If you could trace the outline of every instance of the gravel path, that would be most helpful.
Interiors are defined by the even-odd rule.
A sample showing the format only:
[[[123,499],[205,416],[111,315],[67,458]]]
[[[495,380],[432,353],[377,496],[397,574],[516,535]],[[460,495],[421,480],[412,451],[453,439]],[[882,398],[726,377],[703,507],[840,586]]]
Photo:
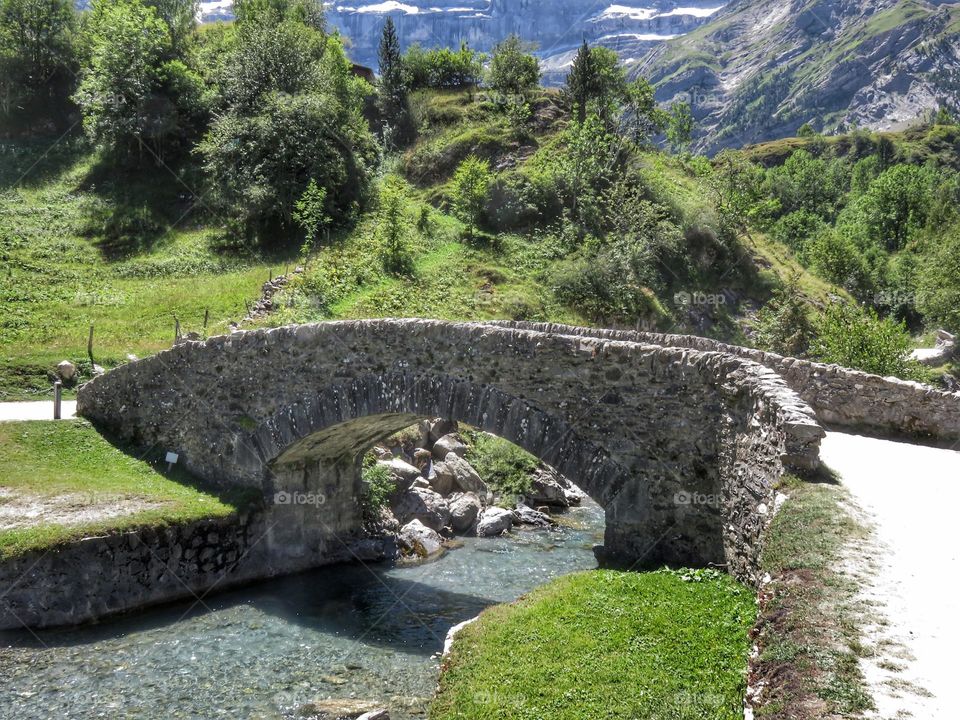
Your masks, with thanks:
[[[840,474],[843,482],[874,528],[876,568],[860,568],[870,575],[861,597],[878,616],[865,627],[867,643],[876,648],[874,655],[861,663],[878,707],[873,717],[889,719],[910,717],[925,720],[960,718],[960,684],[956,676],[956,652],[960,645],[960,548],[957,535],[960,506],[960,452],[829,432],[821,450],[824,462]]]
[[[49,401],[11,402],[0,403],[0,421],[53,420],[53,400]],[[62,405],[62,419],[71,419],[76,417],[76,401],[63,400]]]

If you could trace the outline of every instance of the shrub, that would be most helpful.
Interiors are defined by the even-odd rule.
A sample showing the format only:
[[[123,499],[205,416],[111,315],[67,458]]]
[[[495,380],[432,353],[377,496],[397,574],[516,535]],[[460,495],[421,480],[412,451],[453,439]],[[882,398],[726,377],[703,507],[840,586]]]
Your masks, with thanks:
[[[380,251],[385,271],[395,275],[409,275],[413,273],[414,264],[409,245],[409,221],[405,216],[405,199],[401,186],[392,176],[383,185],[381,189],[377,222],[377,233],[380,244]]]
[[[812,356],[822,362],[831,363],[883,376],[912,377],[915,372],[908,360],[911,341],[905,327],[890,319],[880,319],[872,309],[864,311],[852,304],[837,302],[830,305],[815,323],[817,335],[812,348]]]
[[[799,255],[803,259],[807,245],[823,231],[828,227],[823,219],[818,214],[805,210],[799,210],[783,216],[771,228],[771,236],[776,240],[786,245]]]
[[[484,56],[476,51],[470,50],[464,42],[458,52],[446,47],[427,50],[416,44],[410,47],[404,57],[404,68],[409,86],[414,89],[429,88],[444,89],[476,86],[481,80]]]
[[[467,432],[469,447],[466,458],[488,485],[501,497],[516,497],[530,492],[532,475],[539,465],[538,460],[532,455],[507,441],[480,431]]]
[[[489,163],[472,155],[465,160],[458,168],[454,176],[451,186],[451,195],[455,214],[468,226],[468,236],[472,238],[475,230],[482,220],[489,194],[490,186],[493,178]]]
[[[785,286],[776,290],[773,299],[759,311],[756,322],[757,344],[761,349],[790,357],[804,357],[808,351],[813,334],[813,327],[809,318],[807,304],[800,291],[798,276],[793,276]]]
[[[493,89],[506,95],[525,95],[538,86],[541,72],[538,59],[533,55],[526,52],[523,44],[518,36],[512,35],[494,47],[488,74],[488,81]]]
[[[921,312],[931,320],[942,325],[951,332],[960,332],[960,228],[954,228],[951,234],[941,242],[926,260],[920,271],[917,305]]]
[[[388,505],[390,497],[396,488],[392,480],[388,469],[381,465],[374,463],[365,466],[362,473],[362,492],[360,500],[361,510],[366,520],[371,521],[376,520],[379,516],[380,510]]]

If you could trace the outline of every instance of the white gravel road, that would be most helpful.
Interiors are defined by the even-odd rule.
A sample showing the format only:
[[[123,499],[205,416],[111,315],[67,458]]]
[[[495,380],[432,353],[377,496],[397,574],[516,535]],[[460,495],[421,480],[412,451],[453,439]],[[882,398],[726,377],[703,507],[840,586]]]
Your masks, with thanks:
[[[53,420],[53,400],[49,401],[11,402],[0,403],[0,421]],[[62,419],[73,419],[76,415],[76,401],[63,400],[62,405]]]
[[[862,596],[887,621],[873,624],[867,639],[878,648],[876,656],[861,663],[878,705],[874,718],[960,719],[960,682],[957,677],[957,652],[960,647],[960,466],[960,452],[829,432],[822,446],[822,460],[841,475],[842,481],[872,523],[879,551],[876,555],[879,572],[872,573]]]

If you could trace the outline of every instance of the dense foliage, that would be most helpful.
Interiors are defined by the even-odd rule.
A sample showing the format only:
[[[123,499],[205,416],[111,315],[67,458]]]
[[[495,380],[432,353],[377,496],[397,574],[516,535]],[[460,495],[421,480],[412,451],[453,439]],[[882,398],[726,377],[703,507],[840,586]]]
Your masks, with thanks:
[[[402,48],[393,22],[386,21],[380,41],[379,76],[370,84],[348,59],[344,39],[327,28],[320,0],[239,0],[234,23],[196,27],[194,0],[97,0],[82,13],[60,0],[0,0],[0,117],[8,137],[23,120],[43,134],[74,117],[94,150],[71,191],[86,192],[76,231],[111,260],[146,251],[175,237],[179,227],[214,229],[217,235],[187,260],[163,260],[163,267],[214,270],[238,262],[236,253],[275,253],[306,270],[286,290],[278,316],[289,321],[358,313],[552,319],[715,335],[781,352],[913,377],[907,332],[960,328],[959,132],[948,115],[924,130],[923,142],[860,132],[841,138],[821,138],[809,127],[786,147],[723,152],[711,159],[690,154],[695,119],[687,102],[660,105],[648,81],[628,78],[614,51],[582,44],[560,93],[540,87],[540,61],[518,36],[503,39],[488,58],[468,48]],[[121,272],[165,275],[159,267],[124,266]],[[153,198],[159,176],[169,185]]]

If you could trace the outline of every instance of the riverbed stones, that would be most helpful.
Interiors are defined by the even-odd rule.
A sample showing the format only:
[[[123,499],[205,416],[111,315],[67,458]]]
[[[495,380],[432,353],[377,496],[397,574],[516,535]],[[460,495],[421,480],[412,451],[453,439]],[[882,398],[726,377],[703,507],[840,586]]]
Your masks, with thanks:
[[[438,531],[449,525],[451,516],[449,506],[442,496],[432,490],[413,486],[411,489],[399,495],[391,505],[394,515],[403,526],[413,520],[418,520],[433,530]]]
[[[380,709],[365,713],[362,715],[357,717],[356,720],[390,720],[389,712],[385,709]]]
[[[450,452],[443,461],[434,465],[434,470],[438,476],[448,477],[453,488],[463,492],[473,492],[485,498],[489,492],[488,487],[476,471],[466,460],[455,453]]]
[[[512,527],[514,516],[512,511],[497,507],[490,507],[483,511],[477,526],[477,535],[481,537],[495,537],[510,531]]]
[[[399,458],[391,458],[391,459],[378,461],[378,465],[385,467],[397,485],[398,490],[403,491],[409,489],[417,478],[421,477],[421,473],[419,469]]]
[[[523,504],[518,504],[513,512],[515,523],[537,527],[547,527],[551,526],[555,523],[548,514],[533,509]]]
[[[475,493],[464,493],[453,496],[450,501],[451,522],[453,530],[458,533],[467,533],[472,530],[482,510],[482,504],[480,499]]]
[[[469,447],[455,434],[449,434],[442,437],[433,445],[432,452],[434,457],[438,460],[444,461],[448,454],[452,452],[461,457],[464,457]]]
[[[418,520],[413,520],[402,527],[398,537],[398,543],[404,554],[423,560],[432,559],[444,551],[443,541],[439,534],[432,529],[426,526]]]
[[[527,501],[530,505],[537,505],[561,508],[568,508],[571,503],[565,488],[559,483],[552,473],[538,469],[532,479],[529,491],[525,493]]]
[[[328,699],[318,700],[299,706],[295,712],[297,717],[304,718],[311,718],[311,720],[359,720],[370,713],[381,711],[379,704],[372,701],[348,698]]]

